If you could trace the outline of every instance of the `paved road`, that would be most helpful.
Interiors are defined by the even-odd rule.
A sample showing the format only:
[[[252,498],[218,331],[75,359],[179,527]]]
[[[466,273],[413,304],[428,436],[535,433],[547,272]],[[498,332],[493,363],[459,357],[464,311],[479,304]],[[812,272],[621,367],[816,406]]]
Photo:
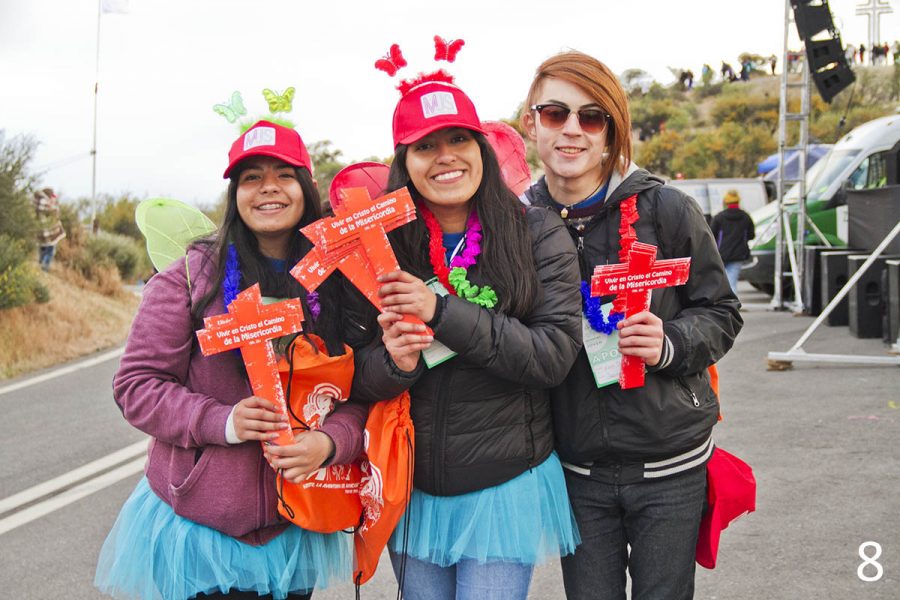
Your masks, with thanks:
[[[714,571],[698,570],[697,599],[780,599],[865,600],[900,599],[900,369],[797,364],[792,371],[767,372],[764,354],[770,350],[787,351],[812,320],[752,307],[766,299],[747,291],[743,299],[752,305],[744,315],[747,324],[733,351],[720,364],[725,419],[717,428],[717,443],[753,465],[759,483],[758,512],[740,520],[723,534],[718,567]],[[0,457],[0,500],[141,440],[143,436],[125,424],[112,400],[109,383],[117,361],[112,361],[0,396]],[[35,600],[62,598],[77,600],[100,598],[91,583],[97,552],[120,507],[139,477],[134,475],[38,519],[0,535],[0,598]],[[808,352],[883,354],[881,342],[851,338],[845,328],[821,328],[805,346]],[[859,545],[867,541],[879,542],[884,551],[879,561],[885,572],[880,581],[865,584],[857,576]],[[535,600],[563,598],[558,565],[553,563],[538,567],[529,598]],[[397,593],[389,565],[385,559],[374,580],[363,588],[363,598],[392,598]],[[345,585],[315,593],[320,600],[353,598],[353,587]]]

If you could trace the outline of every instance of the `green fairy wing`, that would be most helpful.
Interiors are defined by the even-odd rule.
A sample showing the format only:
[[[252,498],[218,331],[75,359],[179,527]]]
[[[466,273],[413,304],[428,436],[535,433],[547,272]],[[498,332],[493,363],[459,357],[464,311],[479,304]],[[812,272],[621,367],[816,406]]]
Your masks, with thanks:
[[[161,271],[175,260],[184,256],[190,242],[200,237],[207,235],[216,229],[216,225],[197,208],[173,199],[157,198],[142,201],[137,207],[135,216],[137,225],[146,240],[148,254],[157,271]]]

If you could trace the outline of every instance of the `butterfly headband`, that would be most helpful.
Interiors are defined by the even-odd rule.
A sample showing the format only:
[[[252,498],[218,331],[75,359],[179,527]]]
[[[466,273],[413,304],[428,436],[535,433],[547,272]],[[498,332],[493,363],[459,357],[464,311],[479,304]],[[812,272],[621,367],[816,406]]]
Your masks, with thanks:
[[[408,64],[402,53],[398,44],[392,44],[387,54],[375,62],[375,68],[384,72],[391,77],[395,76],[397,72]],[[454,80],[453,76],[440,68],[439,70],[426,74],[420,73],[415,79],[402,80],[397,87],[403,97],[412,89],[421,83],[433,81],[453,84]],[[465,44],[465,40],[459,39],[448,41],[436,35],[434,39],[435,52],[434,61],[454,62],[459,51]]]
[[[242,133],[251,127],[256,121],[264,119],[289,128],[294,128],[295,124],[282,115],[292,112],[292,103],[295,93],[295,87],[288,87],[282,94],[267,88],[262,90],[262,94],[268,106],[270,114],[256,119],[246,121],[240,118],[248,115],[240,91],[234,91],[229,99],[222,103],[218,103],[213,106],[213,111],[222,116],[231,124],[237,122]]]

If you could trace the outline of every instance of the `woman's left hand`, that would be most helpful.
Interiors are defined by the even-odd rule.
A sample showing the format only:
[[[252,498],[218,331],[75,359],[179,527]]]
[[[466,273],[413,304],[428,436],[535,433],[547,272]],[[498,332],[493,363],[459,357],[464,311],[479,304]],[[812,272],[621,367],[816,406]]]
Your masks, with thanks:
[[[321,467],[322,465],[334,451],[334,442],[327,434],[317,431],[306,431],[296,435],[296,443],[288,446],[269,445],[264,448],[265,457],[274,470],[284,469],[283,476],[288,480],[294,483],[299,483],[305,476]]]
[[[646,365],[652,367],[660,362],[664,340],[663,321],[649,311],[643,311],[618,323],[619,335],[619,351],[624,355],[641,357]]]
[[[404,271],[395,271],[378,277],[378,281],[383,284],[378,291],[384,311],[388,311],[415,316],[424,322],[430,322],[434,317],[437,300],[435,293],[427,287],[422,280]]]

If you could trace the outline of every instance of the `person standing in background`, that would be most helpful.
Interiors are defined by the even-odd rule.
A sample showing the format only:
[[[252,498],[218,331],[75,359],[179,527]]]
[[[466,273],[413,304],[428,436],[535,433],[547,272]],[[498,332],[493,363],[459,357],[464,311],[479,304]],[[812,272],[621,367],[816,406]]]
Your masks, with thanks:
[[[39,252],[39,262],[41,267],[45,272],[49,271],[50,265],[55,253],[56,246],[66,235],[60,220],[60,213],[57,197],[52,188],[48,187],[34,193],[34,206],[39,226],[38,236]]]
[[[723,198],[724,209],[713,217],[710,226],[713,233],[733,292],[737,295],[737,286],[742,263],[750,257],[749,240],[755,238],[755,231],[752,219],[748,214],[739,207],[740,197],[736,190],[729,190]]]

